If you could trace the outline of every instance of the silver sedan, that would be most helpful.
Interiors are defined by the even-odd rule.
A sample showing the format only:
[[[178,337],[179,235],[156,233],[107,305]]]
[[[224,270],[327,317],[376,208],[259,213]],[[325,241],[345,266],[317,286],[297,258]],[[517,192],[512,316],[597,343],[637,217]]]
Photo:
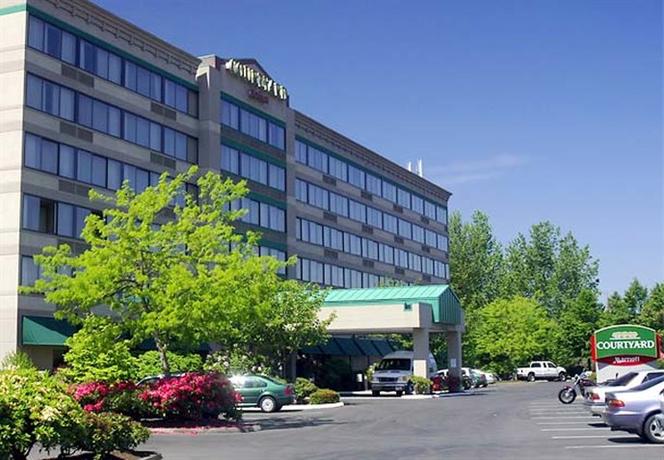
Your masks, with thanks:
[[[606,393],[606,410],[603,416],[605,422],[610,426],[612,430],[625,431],[636,434],[646,440],[656,443],[664,443],[664,424],[661,417],[660,397],[664,390],[664,376],[642,384],[627,391],[613,392]]]

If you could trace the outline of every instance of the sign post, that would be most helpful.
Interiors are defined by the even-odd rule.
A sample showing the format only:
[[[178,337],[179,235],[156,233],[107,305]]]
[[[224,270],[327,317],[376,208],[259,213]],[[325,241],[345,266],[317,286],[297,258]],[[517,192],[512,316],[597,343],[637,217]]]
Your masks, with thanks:
[[[601,382],[619,377],[627,372],[654,369],[656,364],[656,360],[660,357],[660,338],[653,329],[636,325],[616,325],[603,328],[595,331],[591,339],[591,356],[596,365],[597,381]]]

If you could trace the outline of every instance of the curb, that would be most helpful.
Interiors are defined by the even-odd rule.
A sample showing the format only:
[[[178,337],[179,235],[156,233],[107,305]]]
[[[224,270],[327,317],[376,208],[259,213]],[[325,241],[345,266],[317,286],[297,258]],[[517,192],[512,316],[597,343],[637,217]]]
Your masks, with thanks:
[[[317,410],[322,410],[338,408],[342,407],[345,405],[342,401],[336,403],[322,404],[317,404],[313,405],[309,404],[293,405],[287,405],[282,407],[281,412],[295,412]],[[252,408],[243,408],[243,412],[252,413],[261,413],[260,409],[251,407]]]
[[[151,435],[189,435],[194,436],[207,433],[241,433],[261,431],[261,427],[256,424],[245,424],[241,426],[215,427],[188,427],[176,428],[178,427],[170,428],[149,428]],[[149,460],[161,460],[161,455],[157,458],[150,458]],[[148,458],[140,460],[148,460]]]
[[[158,453],[155,453],[146,457],[141,457],[141,460],[161,460],[163,459],[162,455]]]

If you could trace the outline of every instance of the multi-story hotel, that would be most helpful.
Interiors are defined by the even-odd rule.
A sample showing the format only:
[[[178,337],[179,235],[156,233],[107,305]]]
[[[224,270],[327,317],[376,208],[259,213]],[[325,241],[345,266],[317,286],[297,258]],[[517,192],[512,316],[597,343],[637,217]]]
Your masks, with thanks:
[[[164,171],[173,175],[193,165],[238,179],[247,179],[251,192],[239,205],[249,210],[239,227],[262,231],[261,253],[283,258],[297,254],[298,264],[289,268],[286,276],[336,287],[372,287],[391,279],[409,283],[446,283],[448,276],[447,191],[292,108],[286,87],[274,80],[256,60],[193,56],[85,0],[0,0],[0,246],[0,355],[21,346],[41,365],[48,368],[61,350],[48,340],[48,327],[53,308],[37,296],[18,295],[18,285],[30,285],[40,274],[31,257],[45,246],[68,242],[77,251],[85,249],[79,237],[86,216],[98,206],[87,198],[90,187],[114,192],[125,179],[138,191],[154,183]]]

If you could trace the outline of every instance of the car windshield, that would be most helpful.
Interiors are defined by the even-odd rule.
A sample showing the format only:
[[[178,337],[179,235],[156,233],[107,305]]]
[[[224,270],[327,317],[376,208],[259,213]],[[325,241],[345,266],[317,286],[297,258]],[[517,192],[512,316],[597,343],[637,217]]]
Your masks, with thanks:
[[[376,370],[389,370],[410,371],[410,359],[382,359],[376,368]]]
[[[650,380],[635,387],[630,390],[636,392],[645,390],[663,382],[664,382],[664,376],[654,379]]]
[[[612,387],[623,386],[627,385],[637,374],[636,372],[630,372],[613,381],[607,384],[606,386]]]

